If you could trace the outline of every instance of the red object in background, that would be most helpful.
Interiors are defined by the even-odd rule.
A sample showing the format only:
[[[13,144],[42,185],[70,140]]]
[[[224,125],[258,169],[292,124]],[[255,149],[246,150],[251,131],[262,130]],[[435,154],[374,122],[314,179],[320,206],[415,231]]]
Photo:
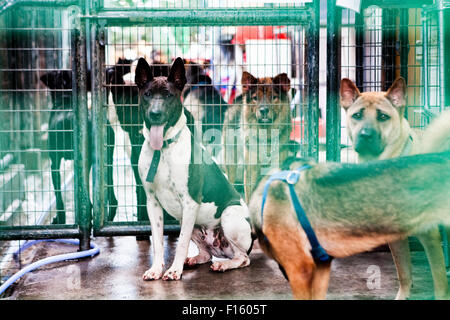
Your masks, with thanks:
[[[302,137],[304,133],[304,120],[298,117],[292,119],[292,129],[290,137],[290,139],[296,141],[300,143],[302,139]],[[319,121],[319,138],[325,138],[326,134],[326,124],[324,120],[320,118]]]
[[[286,33],[283,33],[283,29],[287,27],[279,26],[240,26],[236,28],[236,32],[231,44],[245,44],[246,41],[252,39],[287,39],[289,38]]]

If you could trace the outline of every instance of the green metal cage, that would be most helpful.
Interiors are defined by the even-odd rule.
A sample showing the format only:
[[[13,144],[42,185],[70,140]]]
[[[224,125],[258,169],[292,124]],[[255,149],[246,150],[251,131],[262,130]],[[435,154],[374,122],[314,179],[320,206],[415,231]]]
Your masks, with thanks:
[[[334,1],[266,0],[262,1],[218,0],[8,0],[0,2],[0,129],[0,256],[6,256],[24,239],[79,238],[81,250],[88,248],[91,236],[133,235],[146,238],[151,234],[141,182],[136,175],[136,156],[143,141],[142,126],[134,117],[139,113],[133,75],[137,57],[144,57],[164,68],[177,56],[185,58],[191,67],[200,69],[211,78],[212,85],[225,102],[210,107],[225,107],[235,104],[242,89],[240,79],[243,69],[260,76],[272,76],[285,71],[291,79],[292,114],[297,132],[294,136],[300,147],[300,155],[320,161],[355,161],[355,155],[347,138],[338,99],[340,78],[350,77],[361,90],[386,90],[399,74],[407,79],[408,89],[407,119],[414,128],[423,129],[431,118],[449,106],[450,50],[446,22],[450,13],[448,1],[432,1],[362,0],[360,13],[337,7]],[[73,161],[62,161],[59,168],[52,167],[51,155],[72,153]],[[62,127],[52,127],[52,116],[70,116],[71,121]],[[177,222],[166,215],[165,233],[177,233],[179,229]],[[62,76],[52,88],[41,79],[51,72]],[[7,258],[0,263],[0,278],[11,274]],[[60,174],[61,185],[58,190],[51,181],[55,172]],[[70,143],[48,143],[51,136],[60,142],[64,135]],[[122,82],[115,81],[114,73],[125,71]],[[59,203],[55,190],[62,195],[64,211]],[[448,259],[448,240],[444,244]],[[242,181],[235,186],[242,189]]]
[[[317,74],[318,66],[316,61],[318,36],[315,16],[317,8],[307,5],[260,7],[256,1],[245,7],[238,7],[231,1],[217,7],[207,7],[204,3],[188,4],[189,10],[181,10],[186,7],[186,2],[174,2],[174,7],[163,6],[161,2],[155,2],[154,8],[136,3],[140,10],[135,12],[135,7],[116,8],[117,4],[105,2],[103,8],[98,9],[96,16],[88,18],[92,24],[91,53],[94,68],[102,71],[115,66],[119,58],[125,58],[128,52],[133,59],[143,56],[152,61],[157,61],[164,66],[170,66],[170,57],[182,56],[189,61],[188,67],[206,70],[217,88],[224,94],[219,110],[228,103],[233,103],[233,98],[241,92],[240,75],[245,69],[273,76],[284,71],[296,76],[295,90],[302,97],[294,107],[294,113],[308,118],[301,140],[305,154],[318,158],[317,98],[318,84]],[[137,164],[132,155],[142,142],[142,124],[123,122],[133,117],[132,113],[138,110],[135,88],[126,87],[128,98],[118,105],[114,102],[115,84],[108,84],[104,72],[98,72],[96,83],[104,85],[93,88],[93,97],[99,97],[98,101],[93,99],[95,130],[101,130],[96,136],[105,137],[106,113],[116,111],[117,122],[112,124],[118,138],[121,132],[127,132],[131,143],[127,164],[114,163],[115,177],[124,177],[124,182],[116,184],[116,189],[124,188],[130,191],[118,194],[127,195],[128,199],[120,199],[117,209],[118,215],[114,221],[108,221],[107,212],[111,209],[106,200],[105,194],[97,193],[94,208],[93,230],[95,235],[149,234],[150,230],[145,213],[145,196],[136,175],[131,169],[137,170]],[[265,34],[277,32],[288,39],[261,40],[250,43],[231,43],[231,37],[238,38],[238,31],[255,30],[253,25]],[[245,46],[246,54],[255,59],[258,50],[273,51],[275,61],[269,61],[263,57],[255,63],[240,61],[235,56],[241,46]],[[98,171],[94,184],[94,190],[106,190],[106,175]],[[178,230],[178,223],[165,214],[166,231]],[[104,157],[105,143],[99,139],[96,152],[99,158]],[[105,95],[105,89],[112,91],[112,99]],[[209,51],[209,59],[205,59],[202,50]],[[116,143],[116,148],[127,147]],[[235,80],[228,82],[227,77]],[[131,168],[127,165],[131,160]]]
[[[154,60],[156,53],[167,68],[175,56],[189,57],[190,65],[207,71],[217,90],[229,103],[241,89],[240,74],[245,68],[266,77],[284,71],[293,79],[292,88],[298,99],[292,107],[294,115],[304,121],[297,139],[302,147],[302,154],[317,159],[319,153],[318,102],[319,2],[283,1],[250,1],[244,4],[240,1],[159,1],[4,1],[0,5],[0,117],[5,120],[0,125],[0,239],[3,258],[0,268],[1,277],[5,278],[18,266],[7,258],[23,239],[80,238],[80,249],[88,249],[91,236],[134,235],[147,238],[151,233],[140,183],[136,178],[137,163],[131,160],[142,143],[142,123],[136,123],[133,116],[138,108],[132,76],[125,76],[125,83],[111,82],[110,73],[113,68],[134,68],[133,62],[141,56]],[[247,43],[245,39],[232,44],[237,31],[263,33]],[[165,233],[178,233],[178,223],[166,215]],[[245,50],[250,62],[235,57],[230,60],[240,50]],[[67,118],[63,125],[55,126],[53,120],[58,117]],[[119,59],[131,58],[128,64],[117,65]],[[59,186],[54,184],[54,176],[59,176]],[[114,219],[109,218],[110,211],[116,211]],[[210,58],[204,59],[204,53],[209,50]],[[55,155],[66,157],[52,161]],[[259,56],[262,51],[270,52],[265,56]],[[117,202],[112,201],[111,194],[115,195]],[[233,75],[226,69],[234,69]]]

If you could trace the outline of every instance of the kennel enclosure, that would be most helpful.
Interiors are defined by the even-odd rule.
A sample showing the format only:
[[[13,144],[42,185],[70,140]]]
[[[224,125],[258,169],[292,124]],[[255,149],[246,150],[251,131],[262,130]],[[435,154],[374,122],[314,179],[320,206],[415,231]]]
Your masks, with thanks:
[[[18,165],[21,173],[15,175],[8,189],[2,189],[2,196],[10,195],[21,203],[33,200],[34,212],[20,205],[14,209],[24,215],[24,220],[5,219],[1,227],[1,240],[14,240],[48,238],[82,238],[82,247],[88,248],[91,229],[94,236],[119,235],[149,235],[150,227],[144,216],[139,217],[139,204],[135,190],[137,186],[127,150],[134,148],[125,132],[128,127],[139,127],[143,124],[113,122],[109,119],[121,118],[111,96],[120,85],[124,91],[133,90],[133,85],[107,83],[107,69],[116,65],[117,60],[131,54],[134,60],[140,54],[147,55],[147,49],[169,57],[190,55],[191,62],[209,70],[215,85],[223,91],[240,90],[240,82],[221,83],[220,73],[226,68],[240,70],[247,67],[260,76],[274,76],[276,72],[286,72],[297,81],[292,85],[302,98],[294,108],[304,119],[304,131],[299,135],[304,155],[318,157],[318,42],[318,3],[293,3],[262,6],[256,1],[243,6],[232,1],[209,7],[206,2],[176,2],[154,1],[146,3],[92,2],[86,7],[84,3],[47,1],[10,2],[2,8],[1,18],[2,48],[3,59],[1,64],[3,105],[0,112],[9,120],[2,125],[2,156],[13,159],[5,172]],[[74,126],[57,130],[72,132],[74,161],[64,161],[61,168],[63,184],[62,191],[66,209],[67,224],[49,224],[55,210],[48,152],[62,152],[67,150],[50,150],[47,144],[49,115],[56,112],[75,113]],[[226,48],[247,47],[248,59],[256,63],[219,60],[205,59],[189,50],[194,39],[200,47],[218,51],[221,45]],[[46,87],[39,79],[44,73],[66,71],[72,75],[72,86],[58,89]],[[106,221],[109,207],[107,192],[111,184],[105,176],[109,165],[114,171],[114,188],[119,201],[115,221]],[[52,107],[51,94],[71,94],[69,105],[58,111]],[[137,108],[136,99],[121,102],[121,111],[125,113]],[[116,130],[116,146],[108,145],[107,132],[108,125]],[[116,149],[114,163],[108,163],[106,155],[108,148]],[[168,224],[166,232],[176,231],[179,226],[174,222]],[[8,204],[4,209],[11,216],[18,216]],[[263,48],[271,54],[258,57]],[[92,150],[92,170],[88,160]],[[170,65],[170,58],[162,63]],[[230,37],[239,42],[230,43]],[[255,37],[254,29],[261,34]],[[273,62],[267,61],[278,55]]]
[[[361,91],[387,89],[397,76],[402,75],[408,83],[408,98],[407,117],[413,127],[422,128],[437,114],[449,105],[449,41],[446,32],[450,4],[446,1],[361,1],[360,13],[341,8],[332,1],[222,1],[190,0],[115,1],[19,0],[1,2],[0,8],[0,117],[4,120],[0,122],[0,235],[2,251],[6,252],[10,243],[15,240],[57,238],[79,238],[83,249],[89,248],[90,237],[125,235],[148,236],[152,230],[145,216],[145,204],[135,176],[136,163],[131,160],[139,147],[142,124],[133,120],[138,107],[133,76],[134,61],[140,57],[169,66],[173,58],[180,56],[210,77],[213,85],[226,102],[219,109],[235,103],[241,91],[240,75],[245,69],[256,76],[273,76],[284,71],[291,78],[294,131],[293,136],[300,145],[300,155],[323,161],[353,161],[350,144],[346,136],[338,96],[340,79],[345,76],[353,79]],[[60,168],[66,223],[51,223],[57,215],[49,152],[73,151],[74,161],[63,161]],[[49,88],[39,79],[49,72],[67,72],[72,76],[68,87]],[[72,134],[73,142],[70,150],[49,149],[48,138],[51,132]],[[48,128],[51,114],[60,116],[74,114],[71,126],[57,129]],[[118,68],[129,68],[129,72],[123,75],[123,83],[115,83],[109,74],[118,64],[119,59],[131,60]],[[177,233],[178,223],[166,215],[166,233]],[[51,95],[66,96],[60,109],[56,109]],[[118,200],[117,205],[108,202],[112,187]],[[114,206],[116,218],[109,222],[108,214]],[[112,163],[107,158],[111,149],[114,153]],[[114,144],[110,139],[110,128],[114,131]],[[112,170],[112,181],[108,179],[108,170]]]

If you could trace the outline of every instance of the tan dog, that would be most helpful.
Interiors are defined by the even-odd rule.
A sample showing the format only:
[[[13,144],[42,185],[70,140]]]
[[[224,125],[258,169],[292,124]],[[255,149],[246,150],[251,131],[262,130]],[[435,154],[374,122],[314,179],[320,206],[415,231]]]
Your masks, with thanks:
[[[398,78],[387,92],[367,92],[361,93],[350,79],[342,79],[340,88],[341,106],[345,109],[347,116],[347,126],[348,134],[359,157],[359,162],[365,162],[371,160],[385,159],[421,153],[422,143],[419,135],[411,129],[407,120],[404,116],[406,104],[406,84],[403,78]],[[424,247],[429,261],[433,278],[436,298],[440,299],[447,296],[448,286],[440,234],[437,226],[416,235]],[[408,238],[389,243],[397,270],[400,286],[396,299],[407,299],[410,295],[410,291],[412,284],[412,270]],[[428,152],[437,152],[430,147],[426,147]]]
[[[423,231],[440,223],[450,225],[450,151],[437,154],[425,154],[357,164],[328,163],[310,164],[311,168],[302,172],[299,180],[295,186],[295,192],[300,201],[320,244],[329,255],[338,258],[346,257],[369,250],[388,242],[392,242]],[[310,244],[293,208],[287,185],[283,182],[273,182],[270,186],[261,222],[261,210],[262,194],[267,178],[263,178],[254,192],[249,205],[251,219],[260,244],[265,253],[278,262],[289,282],[295,299],[325,299],[328,287],[331,262],[319,262],[312,257]],[[289,166],[290,170],[301,167],[305,161],[293,161]]]
[[[302,172],[298,181],[295,185],[295,192],[317,237],[318,241],[329,255],[338,258],[346,257],[372,249],[385,243],[397,241],[413,234],[419,234],[439,224],[450,225],[450,110],[447,110],[424,131],[423,139],[424,144],[441,153],[433,154],[422,154],[357,164],[332,163],[318,164],[309,163],[311,168]],[[268,177],[264,177],[258,185],[251,198],[249,206],[252,223],[262,248],[269,256],[277,261],[288,280],[296,299],[324,299],[327,293],[331,263],[314,260],[310,252],[311,246],[293,208],[287,185],[283,182],[274,181],[270,186],[263,214],[261,214],[262,193]],[[284,169],[295,169],[305,165],[305,160],[294,159],[285,162]],[[422,148],[423,153],[431,150],[429,148]]]

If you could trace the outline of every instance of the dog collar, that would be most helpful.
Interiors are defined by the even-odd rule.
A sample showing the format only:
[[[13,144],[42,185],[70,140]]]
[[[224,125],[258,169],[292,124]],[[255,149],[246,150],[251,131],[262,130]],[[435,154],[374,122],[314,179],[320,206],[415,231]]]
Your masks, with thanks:
[[[147,182],[154,182],[154,178],[156,174],[157,170],[160,160],[161,154],[161,150],[154,150],[153,156],[152,159],[146,179]],[[182,130],[179,130],[177,134],[173,137],[169,139],[163,141],[163,144],[162,148],[164,148],[168,146],[172,143],[177,141],[181,134]]]
[[[286,170],[273,174],[267,181],[264,187],[262,200],[261,213],[261,229],[263,222],[263,211],[269,188],[271,183],[276,180],[282,181],[288,184],[292,203],[299,221],[312,247],[311,252],[313,259],[323,262],[331,261],[332,257],[328,255],[318,241],[314,231],[298,198],[295,192],[294,186],[298,181],[302,171],[310,168],[310,165],[305,165],[295,170]]]

